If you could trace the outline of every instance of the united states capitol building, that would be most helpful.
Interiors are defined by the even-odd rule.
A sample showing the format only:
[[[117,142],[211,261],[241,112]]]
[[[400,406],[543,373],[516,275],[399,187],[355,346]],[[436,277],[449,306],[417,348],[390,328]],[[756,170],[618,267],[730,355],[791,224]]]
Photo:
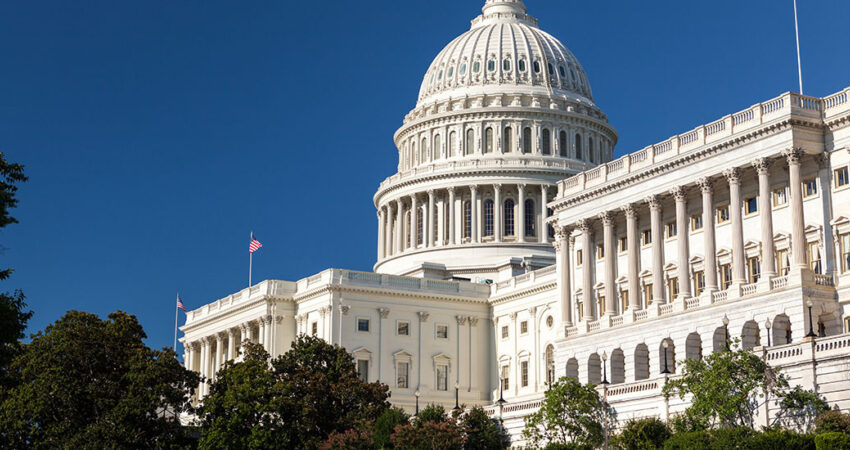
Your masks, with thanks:
[[[538,408],[550,381],[565,376],[598,384],[620,420],[654,415],[663,419],[686,409],[687,403],[659,395],[666,379],[679,372],[678,363],[725,349],[726,336],[736,338],[807,389],[811,389],[845,411],[850,405],[850,88],[821,99],[787,92],[613,160],[618,134],[594,101],[588,78],[576,58],[560,41],[540,29],[521,0],[487,0],[479,16],[438,54],[424,76],[417,102],[393,137],[398,151],[398,172],[381,182],[373,198],[377,213],[377,261],[372,272],[331,269],[297,281],[267,280],[189,312],[182,330],[186,366],[210,379],[225,361],[237,357],[240,341],[260,342],[273,356],[286,352],[297,334],[315,335],[349,349],[363,378],[390,386],[391,402],[412,412],[417,404],[455,405],[456,389],[461,404],[483,405],[507,427],[518,445],[524,417]],[[778,408],[770,401],[759,408],[761,424]],[[208,393],[208,384],[200,384],[199,399]]]

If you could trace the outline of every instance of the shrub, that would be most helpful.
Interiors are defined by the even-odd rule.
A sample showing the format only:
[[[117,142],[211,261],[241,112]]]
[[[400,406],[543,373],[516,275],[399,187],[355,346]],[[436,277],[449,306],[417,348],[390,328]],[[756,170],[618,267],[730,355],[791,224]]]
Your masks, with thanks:
[[[632,419],[627,422],[620,433],[612,441],[613,447],[618,449],[627,450],[650,450],[659,449],[664,447],[664,443],[671,435],[669,427],[662,421],[656,418],[646,418],[642,419]]]
[[[546,450],[593,450],[593,446],[585,444],[580,444],[571,442],[569,443],[553,442],[546,445],[543,449]]]
[[[423,423],[426,422],[434,422],[438,423],[445,422],[448,417],[445,409],[443,406],[435,404],[430,404],[420,411],[416,417],[416,420]]]
[[[705,450],[703,449],[711,448],[712,440],[708,432],[703,430],[703,431],[682,432],[672,435],[664,444],[664,450]]]
[[[394,407],[388,409],[378,417],[375,423],[374,430],[374,443],[376,448],[393,448],[390,442],[390,438],[396,426],[408,423],[409,417],[401,408]]]
[[[709,433],[711,437],[711,448],[716,449],[740,449],[749,450],[748,444],[751,438],[756,434],[752,429],[745,427],[731,427],[729,428],[722,428],[711,430]]]
[[[366,430],[350,429],[342,433],[336,431],[332,432],[326,440],[319,445],[319,450],[370,450],[376,447],[372,438]]]
[[[686,410],[685,412],[672,416],[668,422],[668,426],[672,433],[678,434],[683,433],[708,430],[708,426],[707,422],[700,418],[694,416],[690,410]]]
[[[850,434],[838,432],[827,432],[814,437],[815,445],[817,450],[850,450]]]
[[[850,434],[850,415],[836,411],[828,411],[819,415],[816,420],[816,433],[819,434],[831,432],[845,433]]]
[[[770,429],[755,435],[749,439],[747,447],[752,450],[774,450],[778,449],[789,450],[815,450],[814,436],[810,434],[802,434],[787,430],[779,429]]]

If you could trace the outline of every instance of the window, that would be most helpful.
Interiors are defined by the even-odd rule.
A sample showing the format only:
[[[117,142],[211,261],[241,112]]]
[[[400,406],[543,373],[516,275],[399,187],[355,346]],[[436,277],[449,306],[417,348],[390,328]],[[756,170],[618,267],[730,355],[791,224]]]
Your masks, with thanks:
[[[457,156],[456,149],[456,133],[457,132],[453,131],[449,134],[449,153],[448,157],[453,157]]]
[[[523,387],[527,387],[529,383],[528,376],[528,361],[522,361],[521,364],[521,386]]]
[[[845,332],[850,332],[850,317],[849,317],[845,319]]]
[[[461,75],[465,75],[467,66],[466,63],[462,63],[459,70],[459,74]]]
[[[503,226],[504,230],[504,234],[507,236],[514,236],[515,234],[514,226],[515,222],[514,217],[515,205],[513,199],[507,199],[504,203],[504,222]]]
[[[589,137],[588,142],[588,158],[591,163],[595,162],[594,152],[594,148],[593,139]]]
[[[503,70],[506,71],[506,72],[511,70],[511,63],[510,59],[507,58],[503,60]]]
[[[678,296],[679,292],[678,278],[673,277],[668,279],[668,290],[669,296],[668,301],[671,302]]]
[[[576,265],[577,267],[582,265],[583,255],[583,253],[581,249],[577,249],[579,250],[576,250]]]
[[[652,242],[651,229],[647,229],[642,231],[641,235],[642,239],[642,245],[645,246],[651,245]]]
[[[652,304],[653,296],[653,284],[651,283],[646,283],[643,287],[643,296],[645,303],[647,307]]]
[[[448,391],[448,365],[436,365],[436,376],[437,380],[436,387],[438,391]]]
[[[552,64],[550,63],[548,63],[547,66],[548,72],[550,76],[553,75],[554,75],[554,68]]]
[[[397,324],[397,335],[402,336],[409,336],[409,322],[407,321],[398,321]]]
[[[705,288],[705,276],[703,271],[696,271],[694,274],[694,296],[700,296]]]
[[[551,155],[551,133],[549,129],[543,129],[542,134],[542,153],[545,155]]]
[[[677,234],[677,226],[676,222],[670,222],[666,224],[665,229],[666,237],[669,238],[675,237]]]
[[[503,339],[507,339],[509,336],[509,329],[507,325],[503,325],[501,329],[501,338]]]
[[[540,71],[540,64],[538,61],[534,61],[533,64],[533,68],[535,73],[539,73]]]
[[[627,309],[628,301],[629,297],[628,296],[628,290],[624,289],[619,290],[620,304],[620,311],[623,312]]]
[[[442,158],[441,140],[441,136],[438,134],[434,136],[433,141],[433,159],[438,159]]]
[[[496,68],[495,61],[496,60],[490,59],[487,64],[487,70],[491,72],[495,71],[495,66]]]
[[[311,333],[313,336],[317,336],[318,334],[318,323],[316,322],[312,322],[311,325]]]
[[[748,277],[749,283],[755,283],[759,280],[760,274],[760,262],[758,257],[752,257],[747,259]]]
[[[528,331],[528,322],[526,321],[521,321],[520,324],[520,334],[526,334]]]
[[[436,338],[441,339],[448,339],[448,326],[443,324],[439,324],[437,325],[436,326]]]
[[[581,135],[577,133],[575,136],[576,159],[583,159],[582,152],[582,144]]]
[[[443,74],[443,70],[440,70],[438,74],[437,80],[439,81],[442,80]]]
[[[463,206],[463,238],[471,238],[472,233],[471,218],[471,201],[464,201]]]
[[[756,197],[752,197],[745,199],[744,205],[745,209],[745,213],[748,215],[758,212],[758,203]]]
[[[492,237],[494,233],[494,227],[493,223],[494,219],[494,203],[492,199],[488,199],[484,201],[484,236]]]
[[[583,305],[583,301],[580,300],[576,302],[577,313],[578,321],[582,321],[583,319],[583,311],[584,313]]]
[[[358,318],[357,321],[357,331],[360,332],[369,332],[370,323],[369,319],[362,318]]]
[[[789,272],[790,262],[788,258],[789,253],[787,249],[776,250],[776,265],[777,271],[780,276],[786,276]]]
[[[365,383],[368,383],[368,370],[369,360],[359,359],[357,361],[357,370],[358,378]]]
[[[527,154],[531,153],[532,143],[532,135],[530,126],[523,129],[523,133],[522,140],[523,140],[522,145],[523,153]]]
[[[605,256],[605,249],[603,244],[597,244],[596,248],[597,252],[596,250],[597,259],[603,259]]]
[[[808,245],[808,252],[809,262],[811,270],[817,274],[822,274],[821,260],[818,242],[809,242]]]
[[[561,78],[566,78],[566,74],[565,69],[563,66],[559,66],[559,71]]]
[[[518,63],[520,73],[521,72],[525,72],[526,70],[526,64],[524,59],[520,59]]]
[[[850,184],[850,175],[847,167],[845,167],[834,170],[834,179],[835,187],[839,188]]]
[[[470,155],[474,153],[474,129],[468,129],[466,133],[466,142],[465,155]]]
[[[817,195],[817,182],[815,178],[811,178],[803,181],[804,187],[803,191],[804,197],[811,197]]]
[[[510,376],[510,365],[503,365],[501,368],[501,373],[502,389],[506,391],[510,389],[510,382],[509,384]]]
[[[773,190],[772,198],[773,196],[773,206],[781,206],[787,204],[787,186],[782,187]]]
[[[560,156],[562,157],[566,157],[568,156],[567,149],[568,146],[567,141],[567,134],[564,130],[559,133],[559,138]]]
[[[724,223],[730,221],[729,208],[729,204],[717,207],[716,214],[718,224]]]
[[[512,151],[512,127],[505,127],[503,133],[503,153],[511,153]]]
[[[493,131],[491,127],[488,127],[485,131],[485,141],[484,154],[488,154],[493,152]]]
[[[546,321],[547,327],[551,328],[553,326],[554,322],[554,320],[552,316],[550,315],[551,316],[547,316]]]
[[[620,237],[618,241],[618,245],[620,253],[625,252],[629,249],[628,248],[627,237]]]
[[[425,208],[421,208],[418,212],[416,219],[416,228],[417,232],[416,239],[416,245],[423,245],[423,225],[425,213]]]
[[[732,272],[730,264],[725,264],[720,267],[721,282],[721,286],[723,290],[727,289],[731,286],[732,282]]]
[[[839,240],[841,268],[842,273],[850,272],[850,233],[839,235]]]
[[[397,362],[397,388],[405,389],[409,387],[409,362]]]
[[[478,73],[480,70],[480,63],[479,61],[475,61],[473,64],[473,71],[474,73]]]
[[[703,220],[701,212],[700,214],[695,214],[691,216],[691,231],[695,231],[699,230],[703,228]]]
[[[606,297],[600,293],[599,292],[597,300],[597,304],[598,316],[602,316],[606,314]]]
[[[526,199],[525,202],[524,221],[525,219],[525,236],[529,237],[533,237],[536,233],[535,226],[536,222],[535,205],[534,201],[530,199]]]

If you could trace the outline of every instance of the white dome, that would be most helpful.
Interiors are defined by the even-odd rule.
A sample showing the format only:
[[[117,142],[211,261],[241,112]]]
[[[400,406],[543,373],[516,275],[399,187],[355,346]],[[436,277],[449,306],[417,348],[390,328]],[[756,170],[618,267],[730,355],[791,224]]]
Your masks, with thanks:
[[[471,29],[455,39],[444,48],[433,61],[422,82],[417,104],[426,103],[491,91],[507,94],[515,92],[530,93],[536,88],[555,96],[572,98],[583,103],[592,103],[592,93],[585,72],[573,54],[557,39],[537,27],[537,20],[528,15],[521,0],[487,0],[482,14],[472,21]]]

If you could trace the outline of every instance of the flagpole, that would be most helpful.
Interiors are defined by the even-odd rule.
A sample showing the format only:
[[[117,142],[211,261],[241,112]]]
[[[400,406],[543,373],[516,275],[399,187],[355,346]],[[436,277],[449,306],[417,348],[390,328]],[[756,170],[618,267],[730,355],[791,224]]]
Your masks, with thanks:
[[[173,350],[176,355],[176,350],[177,330],[178,325],[179,309],[176,303],[175,304],[175,320],[174,335]],[[179,299],[179,291],[177,294],[177,299]]]
[[[249,281],[248,285],[249,289],[251,287],[252,275],[252,258],[253,252],[250,251],[250,248],[249,250]],[[250,240],[249,242],[253,241],[253,233],[251,230]]]
[[[799,33],[798,18],[797,9],[797,1],[795,0],[793,1],[794,7],[795,29],[796,37],[797,55],[798,69],[799,91],[800,95],[804,95],[803,88],[802,74],[801,65],[800,46]]]

